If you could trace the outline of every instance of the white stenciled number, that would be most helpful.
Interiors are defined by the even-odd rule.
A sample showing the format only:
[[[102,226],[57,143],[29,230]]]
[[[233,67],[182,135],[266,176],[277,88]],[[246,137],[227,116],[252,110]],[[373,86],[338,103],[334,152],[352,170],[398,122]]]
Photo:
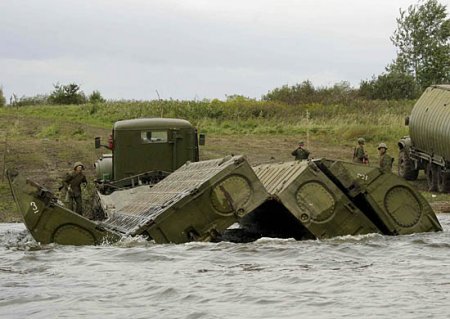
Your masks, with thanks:
[[[39,213],[39,210],[35,202],[31,202],[30,205],[32,209],[32,210],[34,213],[35,214]]]
[[[359,173],[358,172],[357,177],[365,181],[369,180],[368,179],[368,175]]]

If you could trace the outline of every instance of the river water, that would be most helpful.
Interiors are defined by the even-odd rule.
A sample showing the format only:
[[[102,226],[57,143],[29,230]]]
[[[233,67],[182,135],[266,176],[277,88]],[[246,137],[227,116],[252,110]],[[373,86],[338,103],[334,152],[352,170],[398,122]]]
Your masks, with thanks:
[[[375,235],[304,241],[264,238],[252,243],[191,243],[179,245],[155,244],[136,238],[125,239],[113,245],[80,247],[51,245],[41,246],[33,240],[22,224],[0,224],[0,318],[344,318],[450,318],[450,215],[440,214],[439,218],[445,232],[392,237]]]

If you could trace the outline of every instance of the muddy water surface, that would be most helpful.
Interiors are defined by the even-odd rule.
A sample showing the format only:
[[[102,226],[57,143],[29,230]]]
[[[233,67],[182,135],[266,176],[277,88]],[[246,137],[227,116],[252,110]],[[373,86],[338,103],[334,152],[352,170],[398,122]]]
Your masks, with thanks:
[[[445,232],[393,237],[374,235],[354,237],[350,236],[320,241],[301,241],[263,238],[255,242],[243,244],[227,243],[192,243],[180,245],[158,245],[139,239],[127,239],[113,245],[82,247],[50,245],[41,246],[32,239],[22,224],[0,224],[0,318],[344,318],[450,318],[450,214],[438,215]]]

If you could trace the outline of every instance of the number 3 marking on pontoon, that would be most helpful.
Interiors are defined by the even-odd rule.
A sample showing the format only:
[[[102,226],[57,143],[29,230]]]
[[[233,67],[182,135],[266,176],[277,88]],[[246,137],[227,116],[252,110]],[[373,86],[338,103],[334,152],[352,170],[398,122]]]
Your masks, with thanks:
[[[31,202],[30,205],[34,213],[35,214],[39,213],[39,211],[37,205],[36,206],[35,202]]]

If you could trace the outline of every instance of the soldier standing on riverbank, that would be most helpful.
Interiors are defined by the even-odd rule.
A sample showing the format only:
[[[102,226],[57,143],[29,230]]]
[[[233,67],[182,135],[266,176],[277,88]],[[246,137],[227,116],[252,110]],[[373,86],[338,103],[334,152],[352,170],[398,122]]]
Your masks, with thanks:
[[[295,160],[305,160],[309,158],[310,152],[306,149],[304,147],[304,142],[299,142],[298,148],[293,151],[292,151],[291,155],[294,156],[295,156]]]
[[[392,172],[392,164],[394,159],[389,155],[387,153],[387,145],[384,143],[380,143],[378,147],[378,151],[380,156],[379,164],[380,168],[383,172]]]
[[[358,145],[359,146],[355,147],[353,154],[353,162],[365,164],[367,164],[369,163],[368,156],[364,149],[364,146],[365,142],[364,138],[358,138]]]

